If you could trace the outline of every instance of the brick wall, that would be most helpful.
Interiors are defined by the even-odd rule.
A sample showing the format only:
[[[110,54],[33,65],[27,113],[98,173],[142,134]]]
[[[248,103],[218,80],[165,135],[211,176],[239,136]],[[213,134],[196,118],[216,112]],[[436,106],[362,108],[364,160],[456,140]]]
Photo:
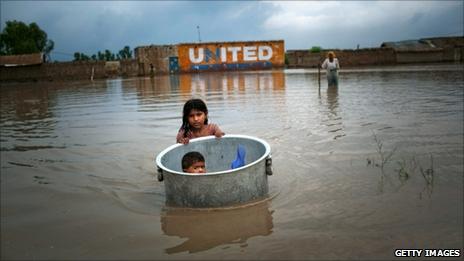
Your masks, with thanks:
[[[444,62],[463,62],[464,54],[464,47],[452,47],[448,48],[438,48],[434,50],[412,50],[396,51],[392,48],[374,48],[354,50],[324,50],[319,53],[312,53],[308,50],[290,50],[286,53],[289,67],[317,67],[318,62],[322,62],[326,57],[327,51],[334,51],[339,60],[340,66],[345,67],[365,66],[374,65],[385,65],[411,63]]]
[[[368,48],[370,49],[348,50],[325,50],[318,53],[313,53],[308,50],[291,50],[287,51],[287,58],[289,63],[289,67],[317,67],[318,63],[322,63],[326,57],[327,51],[333,51],[338,59],[341,67],[346,67],[370,65],[384,65],[393,64],[396,62],[394,49],[389,48]]]
[[[93,78],[97,79],[122,76],[125,77],[137,76],[138,72],[138,67],[135,59],[123,60],[119,62],[119,68],[117,68],[106,66],[106,61],[86,61],[68,62],[46,63],[39,65],[22,66],[12,67],[0,67],[0,81],[42,81],[65,80],[73,80],[90,79],[93,71]]]
[[[35,65],[42,64],[43,62],[43,54],[41,53],[35,53],[31,54],[13,55],[1,55],[0,58],[0,65]]]
[[[186,43],[174,45],[157,45],[143,46],[135,48],[135,58],[138,63],[139,76],[149,76],[152,64],[155,74],[162,73],[169,73],[169,57],[178,57],[179,72],[208,71],[245,69],[259,69],[273,67],[284,67],[284,54],[285,52],[283,39],[274,41],[251,41],[229,42],[191,43]],[[193,64],[189,58],[189,53],[190,49],[197,50],[197,55],[200,48],[203,52],[203,58],[208,55],[204,53],[209,51],[212,56],[200,62]],[[272,56],[269,60],[261,61],[257,58],[260,52],[258,47],[262,45],[268,47],[272,47]],[[241,49],[235,53],[235,59],[233,59],[231,51],[225,51],[224,55],[218,56],[218,51],[231,46]],[[244,46],[256,49],[250,51],[249,59],[255,58],[254,62],[244,61],[244,50],[241,50]],[[192,69],[192,65],[197,65],[198,69]]]
[[[155,74],[162,73],[169,73],[169,57],[173,57],[177,56],[177,46],[173,45],[152,45],[150,46],[144,46],[135,48],[135,58],[138,63],[138,75],[142,76],[146,76],[150,75],[150,64],[153,65],[154,72]]]
[[[444,61],[443,58],[443,50],[439,49],[441,50],[431,51],[400,51],[396,52],[396,62],[399,63],[417,63],[436,62],[440,62]]]
[[[214,71],[266,69],[284,67],[284,61],[285,51],[284,40],[272,40],[268,41],[247,41],[225,42],[188,43],[177,44],[178,54],[179,72],[185,72]]]

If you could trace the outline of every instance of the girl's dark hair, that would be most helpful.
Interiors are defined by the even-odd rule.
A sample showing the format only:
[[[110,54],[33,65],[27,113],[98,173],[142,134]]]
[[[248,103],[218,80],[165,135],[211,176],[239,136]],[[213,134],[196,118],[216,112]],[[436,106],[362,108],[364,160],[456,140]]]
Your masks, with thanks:
[[[190,126],[188,120],[189,115],[192,109],[198,110],[203,112],[207,115],[208,114],[208,110],[206,104],[200,99],[190,99],[184,104],[183,111],[183,116],[181,129],[185,131],[184,132],[183,134],[184,138],[187,137],[187,134],[190,130]],[[208,124],[208,120],[207,116],[206,116],[204,124]]]

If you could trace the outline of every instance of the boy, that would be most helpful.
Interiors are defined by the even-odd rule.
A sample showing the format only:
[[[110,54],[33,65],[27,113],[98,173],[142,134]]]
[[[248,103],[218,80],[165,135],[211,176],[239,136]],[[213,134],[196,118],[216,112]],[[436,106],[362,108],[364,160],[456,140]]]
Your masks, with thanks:
[[[202,173],[206,173],[205,165],[205,161],[203,155],[198,152],[194,151],[185,154],[182,159],[182,168],[184,172],[191,173],[201,174]]]

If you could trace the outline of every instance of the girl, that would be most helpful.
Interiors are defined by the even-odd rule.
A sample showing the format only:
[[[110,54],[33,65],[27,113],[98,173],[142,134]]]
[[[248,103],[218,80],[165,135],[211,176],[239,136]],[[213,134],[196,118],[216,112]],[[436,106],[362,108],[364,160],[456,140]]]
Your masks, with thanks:
[[[188,144],[190,139],[192,139],[205,136],[214,135],[219,138],[225,134],[216,124],[208,123],[208,111],[205,103],[200,99],[189,99],[184,105],[183,110],[183,114],[182,125],[180,128],[176,138],[177,143]]]

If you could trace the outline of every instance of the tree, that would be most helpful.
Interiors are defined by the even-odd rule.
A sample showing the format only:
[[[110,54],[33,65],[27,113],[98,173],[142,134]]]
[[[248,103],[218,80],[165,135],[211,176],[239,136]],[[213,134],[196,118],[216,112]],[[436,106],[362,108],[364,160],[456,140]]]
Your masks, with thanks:
[[[91,59],[89,56],[83,53],[77,52],[75,52],[74,55],[74,61],[87,61]]]
[[[80,53],[79,52],[75,52],[74,55],[74,61],[79,61],[80,59]]]
[[[132,58],[132,52],[129,46],[125,46],[124,48],[120,50],[118,54],[119,54],[120,59],[128,59]]]
[[[41,29],[37,24],[33,22],[28,25],[20,21],[12,20],[14,21],[7,21],[5,27],[0,35],[0,55],[11,55],[28,54],[42,52],[47,58],[54,47],[54,42],[48,39],[46,32]]]
[[[95,54],[89,56],[83,53],[77,52],[74,53],[74,61],[86,61],[90,60],[101,61],[113,61],[117,60],[117,61],[125,59],[131,59],[132,57],[132,52],[129,46],[126,46],[122,49],[116,54],[111,51],[107,49],[103,50],[105,52],[99,51]]]
[[[112,56],[114,56],[110,50],[106,49],[104,53],[105,60],[107,61],[111,61]]]
[[[98,51],[97,56],[98,56],[98,60],[102,61],[105,60],[105,55],[100,51]]]
[[[312,46],[312,48],[310,50],[311,53],[317,53],[321,52],[322,48],[319,46]]]

